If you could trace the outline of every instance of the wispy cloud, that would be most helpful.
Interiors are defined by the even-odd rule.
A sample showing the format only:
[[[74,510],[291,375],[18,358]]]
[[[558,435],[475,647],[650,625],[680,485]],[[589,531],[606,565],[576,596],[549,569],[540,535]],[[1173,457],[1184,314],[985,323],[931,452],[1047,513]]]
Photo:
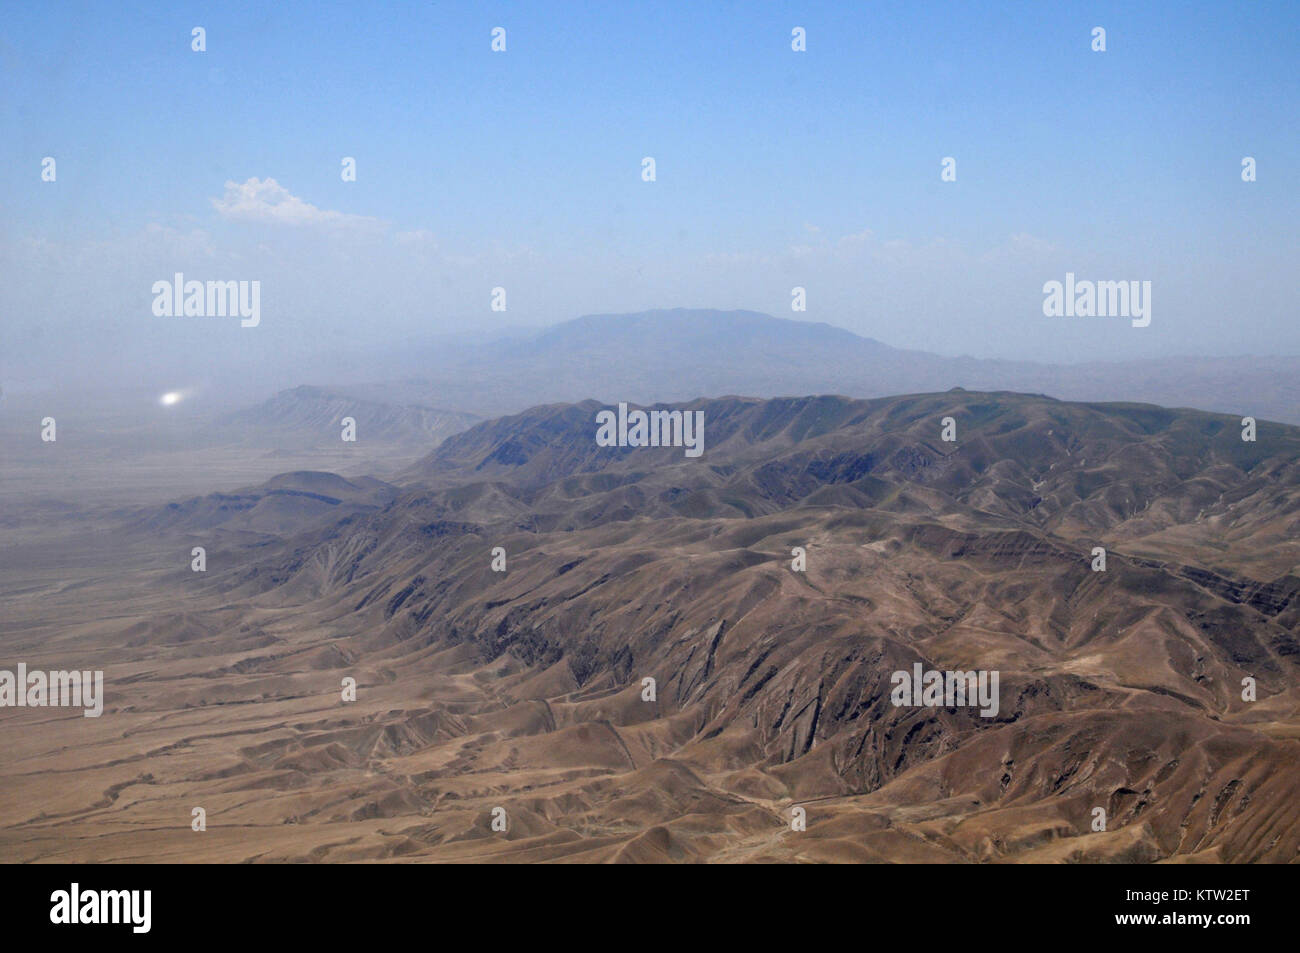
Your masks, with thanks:
[[[226,220],[301,227],[383,227],[383,223],[378,219],[319,208],[294,195],[273,178],[261,179],[254,177],[242,183],[226,181],[224,196],[210,200],[220,217]]]

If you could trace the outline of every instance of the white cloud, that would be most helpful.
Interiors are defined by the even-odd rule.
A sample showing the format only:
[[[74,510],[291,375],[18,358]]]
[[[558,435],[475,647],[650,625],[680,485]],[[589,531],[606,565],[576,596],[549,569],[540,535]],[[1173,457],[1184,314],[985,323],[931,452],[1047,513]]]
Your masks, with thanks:
[[[294,195],[272,178],[260,179],[254,177],[241,184],[231,181],[225,182],[225,194],[220,198],[211,200],[213,206],[221,217],[227,220],[293,226],[346,226],[381,227],[383,223],[371,217],[354,215],[319,208]]]

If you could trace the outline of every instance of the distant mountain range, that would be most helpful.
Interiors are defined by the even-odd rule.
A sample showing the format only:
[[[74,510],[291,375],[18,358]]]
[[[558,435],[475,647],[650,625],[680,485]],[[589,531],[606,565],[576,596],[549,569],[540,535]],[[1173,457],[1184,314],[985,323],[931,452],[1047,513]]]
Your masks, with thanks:
[[[753,312],[676,309],[638,314],[584,316],[535,333],[507,335],[476,344],[449,339],[401,348],[383,359],[358,357],[352,381],[293,387],[242,409],[233,390],[211,386],[200,397],[160,413],[155,394],[134,392],[87,400],[74,394],[7,396],[0,424],[7,451],[0,459],[0,493],[37,489],[51,497],[84,492],[87,480],[118,498],[147,502],[151,492],[187,494],[213,486],[244,487],[286,470],[323,470],[390,479],[448,438],[482,421],[539,406],[595,399],[607,407],[623,401],[645,405],[738,395],[762,399],[814,394],[872,398],[962,389],[1049,395],[1060,400],[1154,403],[1300,425],[1300,357],[1188,358],[1053,366],[1033,363],[949,357],[898,349],[826,324],[785,320]],[[75,480],[68,465],[46,472],[51,447],[32,438],[32,423],[49,414],[60,421],[59,451],[80,468]],[[356,420],[356,442],[341,441],[343,419]]]
[[[827,324],[786,320],[755,312],[679,309],[579,317],[526,338],[510,338],[483,345],[442,347],[432,354],[410,354],[402,367],[420,366],[419,379],[368,386],[367,399],[423,403],[485,416],[517,412],[533,405],[586,399],[650,403],[735,394],[760,397],[824,394],[870,397],[941,391],[954,387],[1039,393],[1066,400],[1150,402],[1300,424],[1300,358],[1287,356],[1170,359],[1059,365],[956,357],[899,349]]]
[[[304,386],[284,391],[256,406],[221,416],[202,434],[210,441],[225,440],[251,447],[271,447],[281,450],[297,450],[341,443],[342,420],[350,417],[354,421],[358,441],[398,444],[404,447],[432,446],[479,421],[475,415],[437,409],[412,403],[371,400],[345,389]]]

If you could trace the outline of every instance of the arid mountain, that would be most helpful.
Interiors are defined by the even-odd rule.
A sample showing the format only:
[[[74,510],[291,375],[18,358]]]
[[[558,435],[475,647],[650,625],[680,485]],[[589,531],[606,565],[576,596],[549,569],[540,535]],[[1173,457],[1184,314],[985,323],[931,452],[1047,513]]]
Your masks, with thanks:
[[[402,447],[435,445],[449,435],[461,431],[482,419],[473,415],[412,404],[392,404],[358,397],[344,389],[330,389],[304,385],[280,393],[256,406],[225,415],[214,422],[211,433],[225,435],[246,445],[289,450],[335,446],[341,439],[342,421],[350,416],[356,423],[357,441],[365,440]]]
[[[173,530],[203,533],[217,528],[276,536],[300,531],[317,523],[334,523],[350,515],[377,509],[391,501],[397,494],[396,488],[373,478],[345,479],[333,473],[301,471],[282,474],[263,484],[233,491],[215,493],[158,507],[141,507],[136,519],[127,524],[131,530],[162,533]]]
[[[583,316],[521,339],[508,339],[481,346],[440,347],[425,354],[416,349],[402,358],[426,380],[418,387],[408,380],[391,396],[379,387],[373,392],[386,400],[408,400],[411,393],[421,394],[420,401],[485,415],[511,414],[533,405],[592,397],[604,401],[685,401],[704,395],[736,393],[765,397],[831,392],[866,398],[953,388],[1040,393],[1067,400],[1123,400],[1193,408],[1300,424],[1300,358],[1292,356],[1231,357],[1050,364],[942,356],[926,352],[898,349],[828,324],[780,319],[754,312],[675,309],[632,314]]]
[[[138,388],[114,392],[6,394],[0,405],[0,498],[45,504],[91,498],[138,504],[255,484],[287,470],[331,471],[350,478],[371,475],[388,480],[447,437],[490,417],[519,413],[534,406],[593,397],[603,401],[678,402],[733,392],[768,398],[811,393],[838,393],[861,398],[962,388],[1040,393],[1067,400],[1141,401],[1300,425],[1300,359],[1284,356],[1188,359],[1061,365],[954,358],[898,349],[826,324],[784,320],[756,313],[678,309],[637,314],[587,316],[533,333],[515,333],[472,345],[461,338],[403,342],[399,350],[359,356],[347,372],[352,383],[294,387],[249,405],[244,385],[208,383],[181,390],[185,398],[174,406],[159,406],[160,394]],[[57,417],[61,441],[56,445],[40,440],[40,420]],[[356,441],[342,441],[344,418],[356,420]]]
[[[614,448],[595,444],[597,402],[542,406],[452,435],[391,485],[301,473],[238,495],[254,503],[229,517],[213,498],[147,512],[116,530],[110,586],[90,534],[77,554],[22,540],[3,555],[7,653],[37,667],[102,666],[110,690],[101,720],[29,710],[5,723],[0,852],[8,859],[671,861],[1296,861],[1300,840],[1300,429],[1265,422],[1247,443],[1238,418],[1134,404],[1073,404],[1031,395],[955,391],[873,400],[826,397],[699,400],[670,409],[704,412],[704,455],[689,459],[680,447]],[[996,713],[962,705],[896,706],[890,677],[921,668],[999,673]],[[189,546],[213,545],[206,575],[188,571]],[[66,781],[53,797],[40,767],[57,758]],[[207,810],[207,832],[189,829],[193,806]],[[292,528],[284,502],[311,504]],[[341,700],[343,679],[356,678],[356,701]],[[791,830],[793,809],[806,811],[807,830]],[[1095,547],[1106,548],[1105,571],[1094,571]],[[940,438],[949,416],[957,439]],[[275,519],[249,520],[264,505]]]

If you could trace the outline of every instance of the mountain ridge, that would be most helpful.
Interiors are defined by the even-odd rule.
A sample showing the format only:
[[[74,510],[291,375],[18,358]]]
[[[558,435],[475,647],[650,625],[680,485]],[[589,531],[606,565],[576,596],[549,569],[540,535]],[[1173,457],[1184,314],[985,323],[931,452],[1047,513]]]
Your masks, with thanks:
[[[833,397],[696,399],[706,421],[704,456],[687,459],[678,448],[598,447],[594,403],[548,405],[472,427],[435,448],[397,483],[295,471],[227,498],[202,497],[113,539],[116,562],[141,549],[157,582],[120,591],[118,574],[77,626],[59,608],[86,601],[76,586],[24,587],[6,601],[12,648],[38,666],[70,653],[113,678],[111,733],[97,755],[80,718],[43,722],[43,747],[74,752],[94,783],[70,786],[57,827],[32,821],[26,803],[40,777],[22,753],[2,769],[12,808],[0,838],[27,857],[212,856],[227,860],[438,860],[1086,862],[1294,862],[1300,845],[1300,637],[1300,428],[1266,423],[1247,445],[1234,417],[1132,404],[1075,404],[1041,396],[955,390],[872,400]],[[924,670],[1000,673],[996,712],[955,704],[897,704],[890,674]],[[177,804],[204,804],[217,837],[196,845],[186,824],[166,824]],[[207,573],[196,576],[185,562],[194,544],[208,545]],[[119,740],[148,732],[148,777],[137,752]],[[488,832],[497,807],[510,817],[506,832]],[[790,830],[795,807],[806,809],[807,830]],[[940,436],[946,416],[957,422],[956,442]],[[339,702],[351,678],[356,700]]]
[[[676,402],[703,395],[750,394],[764,398],[816,393],[838,393],[863,398],[940,391],[959,386],[971,390],[1040,393],[1071,401],[1129,401],[1245,415],[1300,424],[1300,356],[1147,359],[1055,365],[1011,360],[945,356],[923,351],[900,349],[826,322],[796,321],[755,312],[678,308],[623,314],[588,314],[513,339],[415,354],[423,402],[492,417],[517,412],[531,405],[573,401],[592,396],[605,401]]]

